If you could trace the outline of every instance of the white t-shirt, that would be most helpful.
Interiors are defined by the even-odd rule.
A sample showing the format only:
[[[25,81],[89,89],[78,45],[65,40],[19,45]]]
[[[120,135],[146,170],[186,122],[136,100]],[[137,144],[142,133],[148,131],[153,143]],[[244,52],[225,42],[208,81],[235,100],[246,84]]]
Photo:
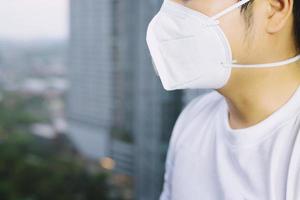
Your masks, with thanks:
[[[224,97],[215,90],[203,96],[199,96],[194,99],[183,109],[174,126],[167,155],[163,189],[160,195],[160,200],[300,200],[300,133],[300,90],[300,86],[288,101],[264,120],[253,126],[241,129],[233,129],[229,126],[228,117],[228,108]]]

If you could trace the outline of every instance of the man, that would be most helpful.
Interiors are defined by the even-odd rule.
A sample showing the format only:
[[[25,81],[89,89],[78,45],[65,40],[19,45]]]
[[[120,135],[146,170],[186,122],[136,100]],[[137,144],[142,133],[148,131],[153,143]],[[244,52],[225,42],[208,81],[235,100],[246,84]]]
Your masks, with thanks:
[[[181,0],[165,0],[161,10],[150,23],[147,34],[147,41],[156,72],[166,90],[184,89],[188,88],[213,89],[210,93],[195,98],[185,107],[177,120],[173,130],[167,156],[163,190],[160,196],[161,200],[300,200],[300,65],[299,61],[300,38],[300,2],[296,0]]]

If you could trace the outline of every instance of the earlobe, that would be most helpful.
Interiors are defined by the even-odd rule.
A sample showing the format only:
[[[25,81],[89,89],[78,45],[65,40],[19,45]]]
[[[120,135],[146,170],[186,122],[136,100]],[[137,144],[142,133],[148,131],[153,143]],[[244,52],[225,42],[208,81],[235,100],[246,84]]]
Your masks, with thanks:
[[[293,0],[269,0],[268,3],[269,4],[267,9],[268,15],[267,33],[273,34],[280,31],[287,23],[289,18],[292,16],[293,4]]]

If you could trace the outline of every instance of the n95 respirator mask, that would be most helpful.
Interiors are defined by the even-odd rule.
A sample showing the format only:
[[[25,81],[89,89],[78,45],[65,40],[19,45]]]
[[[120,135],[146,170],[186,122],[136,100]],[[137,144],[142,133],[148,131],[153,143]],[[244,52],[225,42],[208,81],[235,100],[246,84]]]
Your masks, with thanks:
[[[165,90],[188,89],[217,89],[223,87],[229,81],[232,67],[271,67],[285,65],[296,61],[300,59],[300,55],[283,61],[264,64],[238,64],[233,60],[231,48],[228,39],[219,25],[218,19],[224,15],[238,8],[251,0],[243,0],[227,8],[221,12],[211,17],[178,3],[168,0],[164,0],[161,8],[148,25],[146,40],[151,56],[154,69],[156,73],[159,77]]]

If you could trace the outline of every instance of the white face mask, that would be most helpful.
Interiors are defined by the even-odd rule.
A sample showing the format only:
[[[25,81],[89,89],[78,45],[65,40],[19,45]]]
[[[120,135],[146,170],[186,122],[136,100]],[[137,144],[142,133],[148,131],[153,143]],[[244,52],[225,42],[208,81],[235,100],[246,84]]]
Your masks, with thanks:
[[[147,32],[147,44],[149,48],[156,74],[160,77],[162,83],[165,90],[188,89],[217,89],[222,87],[228,82],[231,72],[232,67],[272,67],[285,65],[296,61],[300,59],[300,55],[283,61],[264,64],[250,64],[252,65],[234,64],[237,62],[232,60],[232,53],[230,45],[226,36],[222,30],[217,19],[237,8],[251,0],[243,0],[233,5],[221,12],[211,17],[207,16],[202,13],[170,0],[165,0],[159,12],[154,17],[149,24]]]

